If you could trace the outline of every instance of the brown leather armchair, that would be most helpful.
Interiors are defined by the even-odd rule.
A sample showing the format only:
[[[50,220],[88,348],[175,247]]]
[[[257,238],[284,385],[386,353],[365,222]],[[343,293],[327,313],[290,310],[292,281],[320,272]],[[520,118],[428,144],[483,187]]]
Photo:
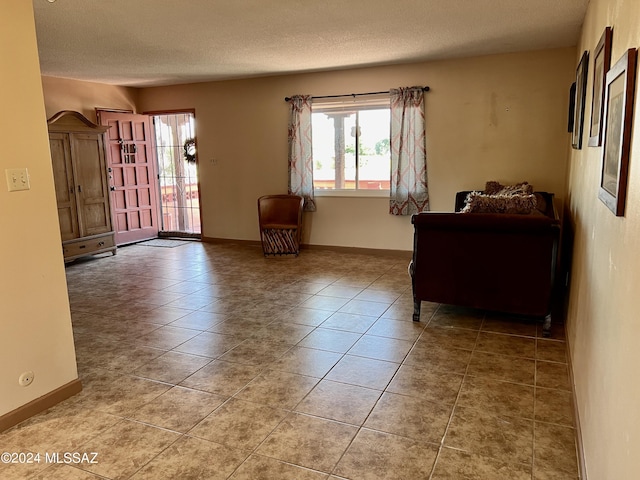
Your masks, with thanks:
[[[303,197],[295,195],[268,195],[258,198],[258,212],[261,240],[264,256],[290,254],[299,255],[302,231],[302,216],[304,201]]]

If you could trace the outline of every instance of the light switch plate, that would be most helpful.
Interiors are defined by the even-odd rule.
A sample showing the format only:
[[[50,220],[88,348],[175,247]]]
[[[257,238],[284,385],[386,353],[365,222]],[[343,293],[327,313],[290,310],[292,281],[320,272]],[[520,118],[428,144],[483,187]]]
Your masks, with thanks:
[[[27,168],[19,168],[15,169],[7,169],[5,170],[8,188],[9,192],[15,191],[26,190],[30,190],[29,176]]]

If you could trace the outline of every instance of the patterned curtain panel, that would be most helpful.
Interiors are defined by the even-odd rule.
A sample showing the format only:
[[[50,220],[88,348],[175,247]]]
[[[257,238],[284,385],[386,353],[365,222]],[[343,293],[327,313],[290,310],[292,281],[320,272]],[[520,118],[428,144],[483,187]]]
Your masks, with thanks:
[[[390,214],[399,215],[409,215],[429,210],[429,199],[427,185],[424,103],[424,93],[422,87],[409,87],[390,90],[391,114],[391,161]]]
[[[313,192],[313,176],[311,110],[312,98],[308,95],[298,95],[290,98],[290,117],[288,131],[289,154],[288,158],[289,166],[289,193],[302,196],[305,200],[304,205],[304,211],[315,211],[316,207]]]

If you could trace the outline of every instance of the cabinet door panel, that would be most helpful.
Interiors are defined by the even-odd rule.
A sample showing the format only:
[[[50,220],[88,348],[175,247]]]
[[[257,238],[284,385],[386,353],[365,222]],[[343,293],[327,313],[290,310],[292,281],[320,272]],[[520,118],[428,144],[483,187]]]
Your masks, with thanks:
[[[75,173],[80,225],[80,231],[83,236],[94,235],[111,231],[111,225],[108,198],[108,189],[106,179],[106,169],[103,146],[102,135],[80,134],[71,134],[71,143],[75,160]]]
[[[77,219],[77,207],[69,139],[68,134],[60,133],[50,133],[50,147],[54,179],[55,190],[61,236],[63,241],[74,239],[80,237]]]
[[[103,203],[85,203],[83,213],[84,228],[88,233],[88,235],[93,235],[110,231],[110,228],[106,229],[106,225],[111,223],[107,217],[109,212],[105,210]]]

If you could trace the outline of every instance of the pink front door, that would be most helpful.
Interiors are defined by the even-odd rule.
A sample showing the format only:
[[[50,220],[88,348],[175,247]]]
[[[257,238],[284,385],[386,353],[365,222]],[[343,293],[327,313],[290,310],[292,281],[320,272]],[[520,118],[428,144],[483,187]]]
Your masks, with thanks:
[[[107,154],[112,216],[116,244],[121,245],[157,237],[159,228],[157,181],[157,165],[155,160],[150,125],[149,116],[127,113],[101,111],[99,114],[100,124],[111,127],[107,132]]]

